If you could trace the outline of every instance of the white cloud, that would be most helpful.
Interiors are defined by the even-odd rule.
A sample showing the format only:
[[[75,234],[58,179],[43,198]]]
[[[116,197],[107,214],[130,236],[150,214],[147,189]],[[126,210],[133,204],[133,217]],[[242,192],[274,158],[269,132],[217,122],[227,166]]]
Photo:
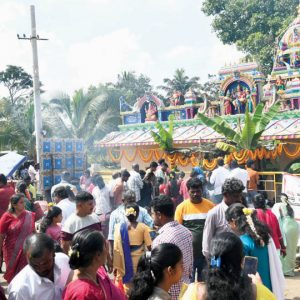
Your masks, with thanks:
[[[2,24],[6,23],[7,22],[13,21],[22,16],[26,13],[26,6],[22,4],[16,2],[12,0],[11,1],[7,2],[9,1],[0,2],[0,19]]]
[[[75,44],[71,46],[67,55],[67,60],[74,78],[72,84],[74,87],[82,84],[86,85],[99,83],[100,82],[115,81],[116,75],[124,70],[134,70],[138,72],[145,72],[151,63],[151,55],[141,49],[137,36],[131,32],[126,28],[114,31],[109,34],[98,36],[88,41]]]
[[[187,58],[185,57],[192,55],[190,54],[194,54],[195,48],[194,48],[190,46],[179,45],[181,46],[177,46],[169,50],[166,54],[166,58],[170,60],[175,60],[183,58]]]

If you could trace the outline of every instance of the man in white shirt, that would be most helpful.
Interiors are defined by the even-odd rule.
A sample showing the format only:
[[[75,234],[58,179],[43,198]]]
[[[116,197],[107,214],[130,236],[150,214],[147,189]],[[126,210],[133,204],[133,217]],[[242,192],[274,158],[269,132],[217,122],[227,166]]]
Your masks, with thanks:
[[[217,162],[218,167],[214,170],[213,171],[209,179],[210,183],[212,184],[214,188],[213,199],[212,199],[215,204],[220,204],[223,198],[222,191],[222,187],[225,181],[229,176],[230,174],[229,170],[224,167],[224,160],[223,158],[219,158],[218,157]]]
[[[132,171],[130,171],[130,176],[127,183],[130,190],[134,191],[136,196],[136,202],[139,202],[141,198],[140,194],[140,190],[141,190],[143,186],[143,182],[139,173],[139,165],[137,164],[133,164],[132,167]]]
[[[60,208],[62,211],[62,218],[61,225],[64,225],[65,222],[71,214],[75,212],[76,208],[76,206],[74,202],[70,201],[68,191],[66,190],[70,187],[59,186],[61,187],[57,187],[54,191],[54,197],[56,204],[57,202],[56,206]]]
[[[233,160],[230,164],[231,171],[230,172],[229,178],[233,178],[233,177],[238,179],[241,180],[245,188],[243,191],[243,196],[246,197],[247,195],[247,184],[250,178],[247,170],[240,168],[236,160]]]
[[[166,162],[162,162],[161,167],[156,169],[155,176],[158,178],[159,177],[163,178],[164,182],[164,184],[166,184],[168,180],[168,173],[167,175],[168,168],[168,164]]]
[[[53,201],[54,199],[54,192],[56,189],[57,188],[61,186],[65,186],[63,187],[69,186],[71,190],[74,194],[75,195],[77,194],[77,190],[76,186],[75,186],[70,183],[71,181],[71,175],[70,173],[66,171],[67,172],[62,172],[61,177],[61,182],[53,186],[52,185],[51,192],[51,197]]]
[[[30,177],[32,182],[34,182],[36,179],[36,175],[37,173],[34,167],[34,163],[35,162],[31,161],[29,163],[28,173]]]
[[[27,257],[28,263],[14,278],[8,286],[8,300],[40,300],[42,299],[61,300],[63,291],[68,282],[68,278],[72,275],[69,265],[69,260],[68,256],[62,253],[54,253],[54,242],[49,236],[43,233],[30,235],[25,241],[24,246],[24,251]]]

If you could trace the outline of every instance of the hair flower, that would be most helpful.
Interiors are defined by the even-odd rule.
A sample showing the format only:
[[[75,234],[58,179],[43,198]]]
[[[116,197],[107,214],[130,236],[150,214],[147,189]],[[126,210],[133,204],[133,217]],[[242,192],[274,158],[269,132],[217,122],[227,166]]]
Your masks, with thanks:
[[[217,257],[213,256],[211,259],[210,264],[210,266],[214,268],[218,268],[218,270],[221,266],[221,257]]]
[[[48,205],[49,208],[54,206],[54,203],[53,202],[49,202]]]
[[[253,209],[249,208],[243,208],[243,211],[244,215],[248,216],[246,215],[252,215],[253,211]]]
[[[132,207],[128,208],[127,208],[125,212],[126,217],[127,216],[131,216],[130,215],[136,216],[136,212],[134,208]]]

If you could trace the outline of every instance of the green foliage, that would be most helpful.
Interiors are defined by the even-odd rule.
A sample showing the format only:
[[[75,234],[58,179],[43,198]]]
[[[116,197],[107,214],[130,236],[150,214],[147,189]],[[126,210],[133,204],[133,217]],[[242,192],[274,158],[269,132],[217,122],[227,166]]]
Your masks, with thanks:
[[[8,65],[4,71],[0,72],[0,84],[3,84],[8,90],[9,95],[9,99],[12,105],[15,105],[18,101],[21,98],[25,96],[30,94],[33,83],[31,75],[25,72],[23,68],[18,66]]]
[[[119,90],[129,104],[132,105],[136,102],[137,99],[145,94],[145,92],[152,92],[153,88],[151,84],[150,85],[151,80],[150,78],[142,74],[141,74],[137,76],[134,71],[125,71],[117,75],[117,83],[115,84],[110,83],[111,86]]]
[[[283,33],[283,32],[295,17],[297,13],[298,0],[204,0],[202,8],[203,12],[209,16],[214,16],[212,26],[218,37],[224,44],[236,44],[238,49],[250,55],[261,64],[263,71],[267,74],[271,71],[275,42],[277,37]]]
[[[191,88],[196,89],[200,87],[199,80],[201,79],[198,77],[194,77],[190,78],[185,74],[185,70],[181,68],[182,69],[176,69],[174,75],[172,79],[166,78],[163,79],[163,81],[164,85],[158,86],[158,89],[160,89],[164,91],[166,95],[166,100],[171,97],[175,90],[176,91],[181,92],[182,96],[183,95]]]
[[[114,88],[101,85],[98,87],[91,86],[87,92],[85,92],[81,89],[75,92],[72,98],[66,95],[62,95],[59,97],[52,99],[49,103],[44,105],[45,115],[44,122],[54,129],[54,137],[67,138],[83,138],[87,149],[93,150],[94,141],[101,138],[107,133],[114,130],[117,130],[117,126],[120,122],[118,99],[120,95]]]
[[[233,152],[234,151],[238,151],[244,149],[250,150],[254,150],[262,145],[260,138],[270,122],[276,115],[280,107],[280,103],[278,102],[272,105],[267,113],[263,112],[264,107],[265,103],[259,103],[256,108],[256,109],[252,117],[247,108],[245,114],[244,124],[243,129],[240,123],[240,119],[238,116],[238,122],[236,130],[233,130],[231,126],[225,120],[220,117],[217,117],[213,119],[209,118],[203,114],[198,113],[198,117],[206,126],[210,127],[220,134],[224,136],[228,142],[217,143],[216,147],[223,151]]]
[[[168,152],[173,150],[173,138],[174,118],[175,120],[174,115],[170,115],[168,119],[169,123],[168,124],[168,130],[164,128],[160,122],[157,122],[156,125],[157,130],[158,128],[158,133],[157,133],[153,131],[150,132],[155,142],[158,143],[159,147],[163,150]]]

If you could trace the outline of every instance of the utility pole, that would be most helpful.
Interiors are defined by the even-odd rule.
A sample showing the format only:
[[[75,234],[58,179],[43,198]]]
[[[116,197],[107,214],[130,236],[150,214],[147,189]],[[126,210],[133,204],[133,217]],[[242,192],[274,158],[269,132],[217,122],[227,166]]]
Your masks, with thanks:
[[[41,104],[40,95],[40,85],[39,74],[38,57],[37,40],[47,40],[49,39],[40,38],[36,33],[35,9],[34,5],[30,5],[31,23],[31,37],[26,37],[25,33],[21,38],[18,33],[17,38],[23,40],[30,40],[32,46],[33,68],[33,77],[34,97],[34,101],[35,123],[36,148],[36,157],[37,163],[40,163],[41,140],[42,130]]]

